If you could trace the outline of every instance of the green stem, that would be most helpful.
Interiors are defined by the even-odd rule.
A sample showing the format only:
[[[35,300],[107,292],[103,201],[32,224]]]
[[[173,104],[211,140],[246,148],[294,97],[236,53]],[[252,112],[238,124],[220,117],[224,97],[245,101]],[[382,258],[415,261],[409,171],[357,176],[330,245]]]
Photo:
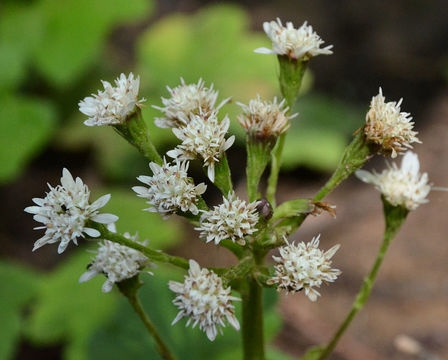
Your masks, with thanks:
[[[389,204],[383,199],[386,224],[383,241],[373,266],[368,276],[364,278],[363,283],[352,306],[350,311],[343,322],[340,326],[327,346],[323,349],[318,358],[318,360],[323,360],[327,358],[333,350],[344,333],[356,315],[364,306],[370,295],[379,270],[390,244],[406,218],[408,212],[409,211],[401,207],[395,207]]]
[[[246,282],[246,288],[242,295],[242,326],[243,348],[244,360],[265,360],[264,348],[263,321],[262,287],[258,284],[256,280],[251,277]]]
[[[176,358],[171,352],[158,333],[148,316],[144,310],[140,301],[137,295],[138,289],[141,285],[139,281],[138,276],[132,278],[118,283],[118,286],[121,292],[128,300],[130,304],[145,326],[149,333],[154,339],[156,343],[156,347],[162,359],[171,360],[176,360]]]
[[[289,58],[289,56],[278,56],[280,68],[279,81],[281,92],[289,108],[289,113],[291,112],[297,98],[298,94],[307,65],[307,62]],[[276,203],[275,196],[281,164],[282,154],[285,141],[286,133],[283,133],[279,138],[272,152],[271,159],[271,170],[268,182],[267,193],[266,197],[274,209]]]
[[[132,113],[126,120],[124,124],[114,125],[114,129],[125,139],[131,144],[138,149],[140,153],[144,156],[150,161],[155,162],[161,165],[163,162],[155,147],[150,139],[149,132],[146,124],[142,116],[141,108],[137,108],[134,113]]]
[[[101,233],[100,238],[115,242],[122,245],[129,247],[141,252],[151,260],[153,261],[171,264],[186,270],[190,269],[189,268],[189,264],[187,260],[181,257],[169,255],[161,251],[154,250],[147,247],[129,239],[120,234],[109,231],[104,225],[93,222],[89,222],[89,227],[95,228]]]

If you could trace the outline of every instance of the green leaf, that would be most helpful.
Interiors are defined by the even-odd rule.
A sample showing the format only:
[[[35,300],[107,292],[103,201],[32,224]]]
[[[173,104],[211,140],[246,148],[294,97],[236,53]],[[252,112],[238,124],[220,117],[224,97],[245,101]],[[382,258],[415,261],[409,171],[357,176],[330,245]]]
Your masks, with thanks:
[[[37,155],[42,146],[51,138],[55,121],[55,113],[51,104],[41,100],[34,99],[23,97],[11,97],[5,96],[0,98],[0,132],[2,135],[0,138],[0,162],[2,165],[0,168],[0,183],[2,183],[13,180],[22,170],[30,159]]]
[[[148,246],[154,249],[165,249],[183,240],[181,228],[181,223],[176,221],[172,218],[167,220],[163,220],[160,214],[144,211],[142,210],[149,207],[144,198],[139,198],[131,189],[126,190],[115,188],[104,188],[96,191],[97,197],[104,194],[109,193],[112,195],[111,199],[103,209],[104,212],[109,212],[119,216],[117,227],[119,232],[128,232],[132,234],[138,232],[140,240],[149,239]]]
[[[362,123],[364,118],[361,110],[337,100],[318,95],[309,95],[302,98],[299,98],[294,111],[299,112],[299,116],[292,120],[290,129],[287,135],[283,155],[283,166],[287,169],[291,169],[300,165],[316,170],[325,171],[331,171],[335,169],[350,137]]]
[[[12,359],[14,355],[16,346],[17,346],[22,326],[22,319],[23,307],[29,303],[36,291],[39,279],[36,273],[19,265],[2,261],[0,264],[0,280],[2,284],[2,290],[0,293],[0,323],[2,324],[0,327],[0,358],[5,360]]]
[[[35,54],[36,67],[56,86],[65,87],[85,73],[88,68],[102,55],[107,37],[113,28],[126,22],[137,21],[148,15],[152,7],[152,2],[147,0],[135,0],[131,1],[123,0],[40,0],[39,8],[45,21],[44,40],[36,49]]]
[[[86,360],[86,346],[89,338],[100,325],[110,318],[116,307],[116,297],[112,294],[102,294],[101,287],[105,277],[98,276],[82,285],[77,282],[79,278],[85,270],[92,257],[92,253],[80,250],[52,272],[45,276],[45,281],[41,282],[26,329],[26,333],[30,340],[39,344],[51,344],[57,342],[63,342],[67,344],[64,350],[64,360]]]
[[[11,89],[15,88],[24,80],[26,73],[26,69],[31,59],[32,52],[38,45],[41,40],[42,34],[42,19],[41,14],[37,11],[35,6],[26,6],[23,4],[10,4],[2,5],[2,13],[0,17],[0,57],[0,92],[5,89]]]

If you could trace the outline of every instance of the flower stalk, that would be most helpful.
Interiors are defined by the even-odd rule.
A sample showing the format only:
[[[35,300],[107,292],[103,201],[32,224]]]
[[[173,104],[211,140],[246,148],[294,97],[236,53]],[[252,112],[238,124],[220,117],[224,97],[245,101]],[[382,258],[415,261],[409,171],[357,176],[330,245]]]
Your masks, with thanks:
[[[345,319],[336,332],[328,344],[316,359],[323,360],[329,356],[342,336],[357,314],[364,306],[370,295],[376,278],[390,244],[405,220],[409,211],[405,208],[400,206],[394,206],[389,203],[383,198],[383,206],[386,225],[383,240],[373,266],[367,277],[365,277],[362,285],[350,310]]]
[[[126,140],[132,145],[137,148],[140,153],[147,159],[161,165],[163,162],[152,142],[150,138],[148,129],[142,115],[141,109],[137,106],[134,112],[129,115],[126,119],[126,121],[120,124],[113,125],[114,129]]]
[[[138,290],[142,285],[137,274],[137,276],[131,278],[118,283],[117,284],[120,291],[128,300],[135,312],[141,320],[148,331],[148,333],[152,336],[156,343],[156,348],[160,355],[162,359],[169,360],[176,360],[176,358],[171,352],[161,337],[158,333],[155,327],[151,321],[149,317],[144,310],[142,305],[138,297]]]

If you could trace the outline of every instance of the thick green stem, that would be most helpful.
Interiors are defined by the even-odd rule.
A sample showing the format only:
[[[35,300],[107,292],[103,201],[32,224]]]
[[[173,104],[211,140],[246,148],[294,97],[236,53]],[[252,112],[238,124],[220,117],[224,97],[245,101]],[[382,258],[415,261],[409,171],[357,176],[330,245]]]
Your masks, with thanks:
[[[289,113],[291,112],[297,98],[298,94],[307,65],[307,62],[289,58],[288,56],[282,55],[278,57],[280,68],[279,80],[281,92],[289,108]],[[286,132],[279,137],[279,138],[272,152],[271,159],[271,170],[269,178],[266,198],[271,204],[275,208],[276,203],[275,196],[281,164],[282,154],[285,142]]]
[[[409,211],[401,207],[394,207],[388,203],[383,199],[386,224],[383,241],[373,266],[368,276],[364,278],[363,283],[352,306],[350,311],[343,322],[340,326],[327,346],[323,349],[318,358],[318,360],[323,360],[327,358],[333,350],[344,333],[358,312],[362,309],[369,297],[382,262],[391,242],[406,218],[408,212]]]
[[[136,108],[135,112],[130,115],[123,124],[114,125],[114,129],[125,139],[131,144],[138,149],[139,152],[143,155],[150,161],[162,164],[162,159],[150,139],[149,132],[145,122],[142,116],[141,110],[140,108]]]
[[[262,287],[258,284],[256,280],[251,277],[246,281],[246,288],[242,295],[242,326],[243,348],[244,360],[265,360],[264,347],[263,324],[263,314]]]
[[[270,159],[271,150],[272,150],[275,139],[269,138],[258,138],[251,134],[247,134],[246,142],[247,158],[246,176],[247,184],[247,190],[249,201],[254,201],[260,198],[261,196],[258,190],[260,179]]]
[[[145,326],[151,336],[152,336],[156,343],[156,347],[162,359],[171,360],[176,360],[176,358],[171,352],[158,333],[148,316],[144,310],[140,301],[137,294],[138,293],[138,289],[141,285],[137,275],[136,277],[118,283],[118,286],[121,292],[128,300],[130,304]]]

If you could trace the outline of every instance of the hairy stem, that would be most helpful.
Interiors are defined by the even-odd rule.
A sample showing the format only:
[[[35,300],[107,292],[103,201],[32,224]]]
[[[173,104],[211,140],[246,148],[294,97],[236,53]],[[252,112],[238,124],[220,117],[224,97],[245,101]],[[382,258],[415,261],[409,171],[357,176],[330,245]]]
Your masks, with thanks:
[[[403,223],[407,215],[408,211],[401,207],[394,207],[383,200],[386,225],[382,244],[376,258],[373,266],[368,276],[364,278],[363,283],[351,308],[348,314],[326,347],[321,352],[317,360],[323,360],[327,358],[336,346],[339,340],[353,320],[357,313],[363,308],[371,293],[374,283],[383,260],[391,242]]]

